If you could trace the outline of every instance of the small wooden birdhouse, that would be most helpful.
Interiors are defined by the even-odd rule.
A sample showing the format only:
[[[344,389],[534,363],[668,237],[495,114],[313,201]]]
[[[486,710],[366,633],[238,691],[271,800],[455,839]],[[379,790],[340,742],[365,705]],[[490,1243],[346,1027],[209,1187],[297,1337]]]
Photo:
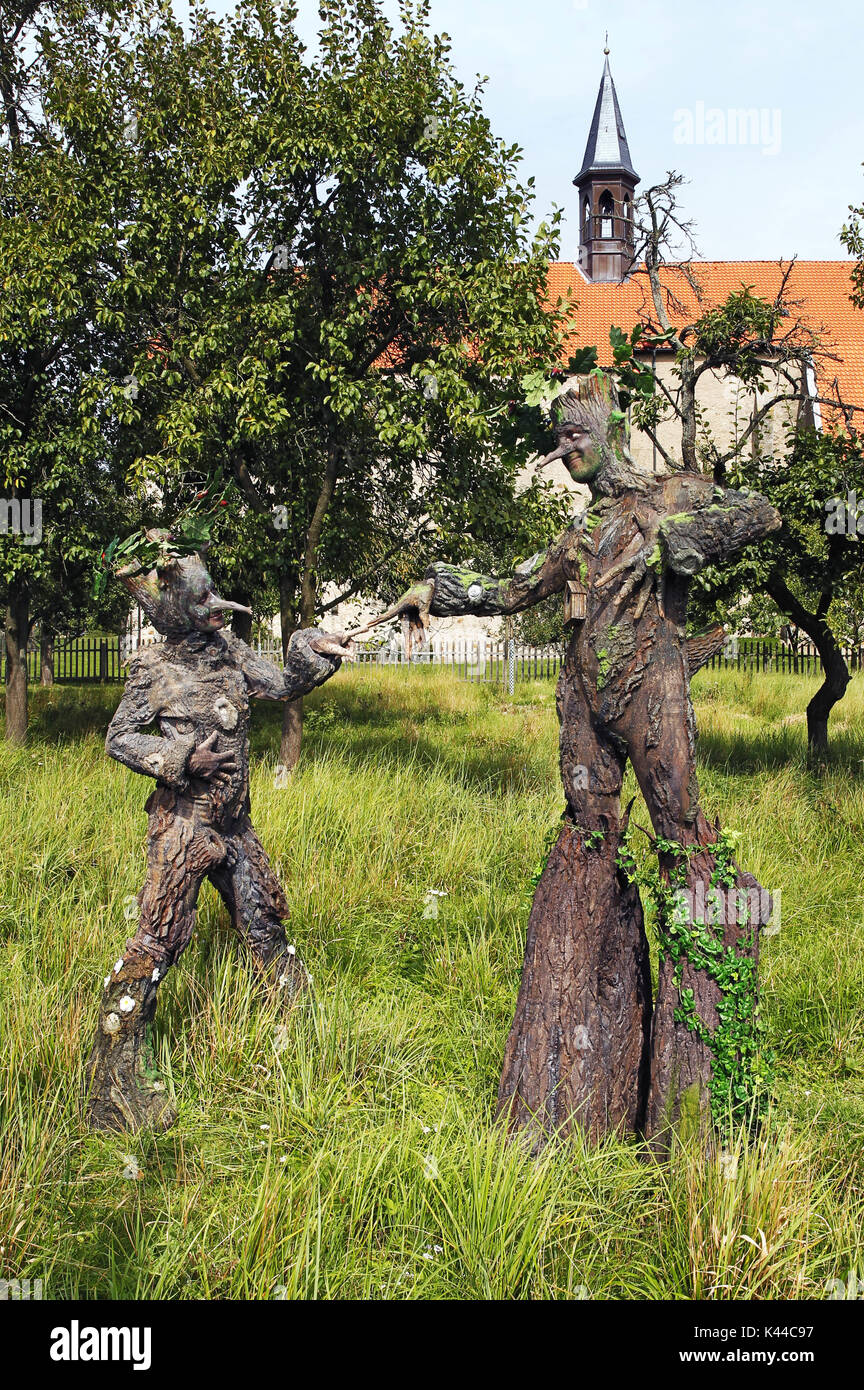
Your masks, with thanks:
[[[564,594],[564,625],[578,621],[583,621],[587,615],[587,590],[579,579],[567,579]]]

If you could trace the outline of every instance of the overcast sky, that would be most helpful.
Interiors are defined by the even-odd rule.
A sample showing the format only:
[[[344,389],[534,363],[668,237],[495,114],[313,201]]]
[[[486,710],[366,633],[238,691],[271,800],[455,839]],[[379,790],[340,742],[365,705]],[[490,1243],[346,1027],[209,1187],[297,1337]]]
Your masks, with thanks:
[[[699,254],[710,259],[838,258],[844,254],[837,238],[850,202],[864,202],[864,104],[862,100],[862,0],[784,0],[780,3],[695,0],[686,8],[669,0],[542,0],[431,0],[432,27],[451,35],[453,63],[461,79],[472,86],[478,73],[488,77],[485,105],[496,134],[524,149],[523,175],[537,179],[537,221],[556,204],[566,209],[561,258],[574,260],[578,241],[574,176],[580,165],[602,72],[604,37],[609,30],[610,61],[634,164],[644,187],[662,179],[667,169],[679,169],[690,181],[681,194],[686,213],[695,220]],[[315,0],[299,0],[299,30],[305,41],[314,42],[318,16]],[[737,111],[754,111],[741,136]],[[214,0],[217,13],[233,8],[228,0]]]

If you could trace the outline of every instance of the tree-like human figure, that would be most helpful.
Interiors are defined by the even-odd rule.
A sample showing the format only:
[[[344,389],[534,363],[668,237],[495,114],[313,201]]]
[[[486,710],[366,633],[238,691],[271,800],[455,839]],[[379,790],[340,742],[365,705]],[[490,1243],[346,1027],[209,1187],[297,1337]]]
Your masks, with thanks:
[[[498,1103],[513,1130],[524,1131],[535,1148],[575,1123],[593,1140],[610,1130],[643,1132],[659,1151],[684,1127],[710,1128],[710,1115],[743,1107],[757,1086],[757,992],[758,922],[749,909],[766,901],[755,879],[735,866],[728,837],[708,822],[699,804],[686,623],[688,585],[696,573],[780,527],[781,517],[761,495],[718,488],[707,475],[683,470],[660,477],[637,472],[629,453],[626,423],[612,381],[597,371],[557,399],[556,447],[542,463],[562,459],[575,481],[589,484],[590,507],[549,547],[500,580],[439,562],[380,619],[398,617],[421,640],[430,616],[513,614],[562,591],[569,639],[557,689],[561,772],[566,802],[562,827],[538,883],[530,915],[521,986],[505,1054]],[[649,951],[619,798],[628,757],[650,813],[659,854],[659,987],[652,1011]],[[707,656],[697,648],[690,656],[695,667]]]
[[[108,729],[106,751],[128,767],[157,781],[148,801],[147,875],[138,897],[139,928],[105,978],[95,1040],[87,1064],[87,1118],[92,1127],[114,1129],[167,1128],[176,1116],[163,1084],[154,1077],[148,1037],[160,983],[191,940],[199,891],[206,877],[213,883],[229,909],[235,928],[270,988],[289,1000],[305,985],[306,974],[286,933],[288,903],[250,819],[249,780],[250,697],[291,701],[326,681],[354,651],[341,636],[307,629],[292,634],[283,671],[224,627],[225,612],[242,607],[216,595],[200,552],[183,554],[172,548],[172,532],[148,531],[141,540],[144,554],[159,553],[152,569],[136,557],[115,571],[165,640],[142,650],[132,661],[124,694]],[[156,723],[161,734],[145,732]]]

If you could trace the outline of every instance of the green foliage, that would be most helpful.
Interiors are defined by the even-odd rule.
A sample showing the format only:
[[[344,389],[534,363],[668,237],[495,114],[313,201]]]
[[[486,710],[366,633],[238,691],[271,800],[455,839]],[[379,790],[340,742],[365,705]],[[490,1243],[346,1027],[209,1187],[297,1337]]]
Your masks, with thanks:
[[[114,80],[120,39],[111,19],[112,5],[33,5],[0,16],[0,75],[4,96],[0,132],[0,488],[5,496],[40,500],[43,510],[43,539],[32,547],[11,532],[0,537],[0,602],[25,595],[32,615],[60,633],[100,615],[88,605],[89,567],[114,528],[136,511],[134,501],[121,502],[122,446],[117,419],[99,389],[99,370],[118,350],[125,306],[114,290],[124,262],[118,230],[130,208],[123,143],[117,136],[121,99]]]
[[[109,577],[118,569],[136,560],[145,572],[175,556],[189,555],[206,549],[210,543],[214,526],[229,502],[234,491],[232,483],[223,486],[220,471],[206,488],[196,493],[194,498],[172,522],[170,529],[161,530],[141,529],[124,539],[115,536],[100,557],[94,576],[93,593],[98,598],[105,591]]]
[[[846,499],[850,492],[864,499],[864,451],[859,434],[800,429],[788,439],[788,453],[781,457],[743,453],[730,469],[728,479],[731,486],[749,488],[766,496],[784,518],[782,529],[737,555],[720,568],[709,568],[694,580],[694,596],[702,593],[702,609],[727,615],[746,593],[759,594],[774,575],[779,575],[807,612],[819,615],[842,636],[854,637],[843,617],[843,598],[852,603],[864,582],[864,538],[848,526],[842,531],[826,531],[831,498]]]
[[[314,995],[286,1021],[261,1002],[223,906],[205,884],[193,941],[162,987],[153,1040],[158,1068],[180,1101],[179,1125],[165,1136],[88,1134],[79,1120],[78,1086],[104,974],[129,932],[123,901],[140,887],[145,787],[102,751],[117,689],[35,691],[30,749],[0,748],[0,943],[0,1069],[0,1278],[43,1277],[46,1298],[592,1299],[823,1299],[828,1281],[864,1268],[864,1204],[862,1200],[864,928],[860,903],[864,833],[864,684],[857,676],[847,697],[849,725],[836,738],[843,761],[818,785],[805,770],[803,726],[793,721],[814,681],[704,671],[694,681],[704,802],[743,832],[742,857],[763,882],[784,885],[783,931],[763,943],[761,967],[768,1038],[779,1056],[771,1119],[755,1141],[740,1133],[727,1142],[736,1170],[683,1143],[666,1166],[646,1161],[640,1144],[554,1145],[538,1159],[507,1143],[493,1117],[503,1041],[512,1019],[524,949],[525,886],[561,809],[553,683],[519,686],[515,697],[423,670],[345,670],[311,698],[308,739],[289,791],[274,788],[280,712],[258,703],[253,713],[252,817],[286,888],[297,947],[314,978]],[[429,888],[446,891],[434,920],[422,916]],[[143,1171],[139,1182],[122,1177],[130,1153]],[[632,819],[648,824],[638,799]]]
[[[564,641],[565,635],[563,620],[564,608],[561,594],[554,594],[515,616],[514,627],[517,640],[531,646],[547,646],[556,645]]]
[[[495,139],[482,108],[482,91],[466,92],[452,73],[446,38],[429,34],[427,5],[403,5],[395,27],[376,3],[324,5],[318,54],[310,59],[299,46],[291,13],[268,1],[243,5],[215,32],[206,68],[223,95],[212,138],[224,185],[208,187],[188,216],[192,241],[184,256],[199,263],[193,289],[164,282],[157,351],[142,339],[133,366],[141,387],[134,420],[153,429],[152,447],[140,450],[134,476],[159,481],[221,461],[235,474],[256,530],[219,536],[227,564],[266,590],[277,581],[306,622],[326,580],[388,597],[403,582],[405,564],[455,556],[473,543],[505,547],[521,515],[523,531],[551,512],[551,485],[538,482],[521,502],[515,490],[519,472],[542,436],[541,412],[526,400],[522,382],[558,358],[565,310],[542,304],[548,260],[557,253],[558,215],[530,236],[531,184],[516,181],[519,151]],[[182,38],[166,17],[160,28],[168,62]],[[208,255],[201,228],[223,229]],[[144,140],[155,139],[149,110],[141,126]],[[155,221],[140,232],[144,242],[158,236]]]
[[[665,341],[669,335],[651,335],[646,333],[642,324],[636,324],[629,335],[615,325],[611,326],[609,336],[613,354],[613,372],[616,382],[622,411],[626,412],[636,397],[647,403],[654,394],[656,387],[654,375],[650,368],[642,364],[635,355],[637,350]],[[615,420],[615,411],[610,418]]]
[[[738,882],[733,855],[738,837],[724,829],[712,846],[686,845],[657,837],[653,848],[673,864],[665,873],[654,859],[638,865],[626,836],[616,861],[624,873],[650,896],[655,909],[661,959],[671,960],[678,1001],[673,1018],[695,1032],[712,1053],[710,1092],[712,1117],[721,1130],[742,1122],[753,1123],[765,1112],[772,1073],[772,1058],[763,1045],[764,1024],[760,1016],[757,965],[751,953],[756,926],[732,945],[723,945],[723,926],[688,917],[680,894],[687,886],[687,865],[691,857],[708,851],[715,859],[709,885],[726,893]],[[715,982],[720,992],[717,1026],[712,1028],[698,1015],[693,988],[683,986],[684,964]],[[746,890],[743,903],[735,899],[741,925],[747,926]]]
[[[720,305],[706,310],[696,322],[688,350],[695,358],[708,360],[729,370],[745,385],[754,387],[759,394],[770,389],[765,377],[767,361],[772,355],[775,338],[788,315],[781,304],[768,302],[753,293],[753,287],[742,284],[739,290],[732,291]]]

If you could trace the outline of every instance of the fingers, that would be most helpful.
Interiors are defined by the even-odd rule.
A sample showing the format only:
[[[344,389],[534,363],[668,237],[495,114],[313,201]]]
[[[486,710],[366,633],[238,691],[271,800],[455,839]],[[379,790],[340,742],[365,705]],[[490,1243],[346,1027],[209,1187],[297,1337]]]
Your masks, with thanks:
[[[199,749],[210,750],[214,749],[218,735],[218,731],[214,731],[199,745]]]
[[[369,620],[361,627],[356,630],[356,635],[360,635],[380,624],[396,618],[403,618],[407,612],[413,616],[418,616],[424,627],[428,625],[429,612],[434,594],[434,581],[421,581],[410,588],[392,605],[380,615]]]
[[[356,649],[352,638],[347,637],[344,632],[327,633],[318,631],[309,636],[309,645],[315,652],[350,661],[355,659]]]
[[[378,625],[391,619],[394,615],[394,611],[388,610],[386,612],[369,620],[354,631],[354,635],[362,635]]]
[[[642,557],[643,542],[641,535],[634,538],[634,539],[624,552],[620,561],[611,567],[598,578],[593,581],[593,588],[601,589],[609,584],[620,574],[638,562]]]

